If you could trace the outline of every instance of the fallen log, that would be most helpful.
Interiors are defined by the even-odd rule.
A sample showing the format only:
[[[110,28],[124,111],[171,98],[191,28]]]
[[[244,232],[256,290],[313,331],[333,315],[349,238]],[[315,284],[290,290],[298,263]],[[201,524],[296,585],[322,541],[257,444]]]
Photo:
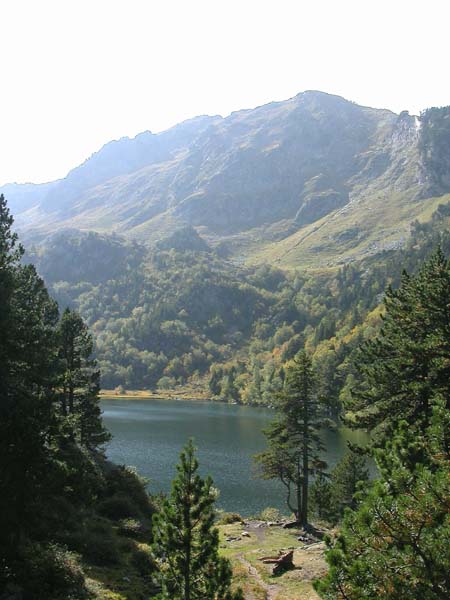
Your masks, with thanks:
[[[287,551],[289,552],[279,554],[278,556],[268,556],[257,559],[266,564],[273,564],[272,575],[276,575],[281,573],[287,570],[294,569],[293,558],[294,550]]]

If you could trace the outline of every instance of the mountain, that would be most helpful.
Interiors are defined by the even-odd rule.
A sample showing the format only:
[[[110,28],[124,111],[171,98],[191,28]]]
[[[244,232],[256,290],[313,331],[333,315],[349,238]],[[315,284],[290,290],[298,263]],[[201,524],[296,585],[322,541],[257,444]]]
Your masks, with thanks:
[[[339,264],[405,244],[413,220],[427,218],[440,202],[440,197],[450,191],[450,108],[430,109],[419,117],[359,106],[340,97],[309,90],[288,100],[234,113],[225,118],[203,116],[187,121],[159,134],[145,133],[109,143],[60,181],[41,185],[10,185],[0,189],[7,197],[18,227],[26,238],[34,240],[65,228],[119,234],[145,243],[154,244],[181,231],[185,233],[194,229],[207,245],[240,262],[264,263],[269,262],[282,266],[325,266]]]

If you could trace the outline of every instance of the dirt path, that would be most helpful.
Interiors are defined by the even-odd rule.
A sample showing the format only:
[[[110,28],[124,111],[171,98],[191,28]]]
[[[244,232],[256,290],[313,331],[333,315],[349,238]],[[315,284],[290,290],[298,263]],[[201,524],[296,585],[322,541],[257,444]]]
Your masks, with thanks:
[[[238,555],[237,558],[246,568],[250,577],[252,577],[257,583],[265,592],[266,596],[266,600],[276,600],[277,595],[281,590],[280,586],[274,584],[270,584],[266,583],[260,574],[254,566],[241,555]]]

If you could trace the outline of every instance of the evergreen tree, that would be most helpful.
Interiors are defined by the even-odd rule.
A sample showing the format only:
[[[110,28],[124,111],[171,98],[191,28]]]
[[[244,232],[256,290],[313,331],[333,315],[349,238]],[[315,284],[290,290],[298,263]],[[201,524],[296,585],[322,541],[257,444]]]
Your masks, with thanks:
[[[217,366],[213,366],[210,370],[210,378],[208,383],[209,389],[214,396],[219,396],[221,391],[221,381],[223,377],[223,372],[221,368]]]
[[[12,319],[11,312],[11,300],[15,285],[14,282],[14,273],[18,266],[24,249],[17,242],[17,234],[13,233],[11,229],[13,223],[13,219],[9,212],[4,196],[0,194],[0,309],[0,385],[5,386],[7,383],[10,351]]]
[[[361,481],[367,483],[369,479],[369,472],[367,468],[365,457],[350,450],[349,450],[336,465],[331,474],[332,500],[335,514],[338,519],[341,518],[344,513],[345,508],[349,507],[355,509],[357,505],[357,501],[355,495],[358,489],[358,485]]]
[[[323,471],[326,465],[320,458],[320,452],[325,449],[318,431],[322,425],[322,407],[317,394],[318,385],[310,357],[303,351],[298,353],[287,370],[283,390],[278,396],[277,403],[278,417],[265,432],[268,442],[268,449],[255,457],[260,466],[262,477],[266,479],[279,479],[287,488],[287,505],[294,513],[299,524],[306,526],[308,521],[308,496],[310,475]],[[296,498],[292,502],[292,494]]]
[[[1,533],[0,552],[2,556],[17,552],[20,540],[30,532],[40,521],[45,510],[46,485],[51,477],[51,467],[55,434],[53,412],[55,373],[54,328],[58,317],[56,303],[50,299],[42,281],[32,266],[21,266],[22,248],[17,245],[17,236],[11,232],[12,219],[2,195],[0,201],[0,430],[0,529]]]
[[[329,522],[333,522],[335,518],[335,513],[333,501],[333,488],[328,476],[322,472],[317,475],[317,476],[311,486],[311,490],[310,495],[312,511],[319,519]]]
[[[153,547],[155,556],[161,563],[159,577],[162,590],[160,598],[170,600],[239,600],[243,598],[240,591],[234,593],[230,592],[231,576],[231,568],[229,562],[218,555],[218,530],[213,526],[215,517],[214,506],[216,495],[211,478],[203,480],[198,473],[198,463],[192,441],[190,441],[180,455],[180,462],[177,466],[177,477],[173,480],[170,498],[164,502],[161,512],[154,516],[154,542]]]
[[[430,423],[422,438],[418,438],[407,422],[402,422],[393,442],[376,452],[376,460],[382,476],[362,501],[357,511],[348,510],[338,538],[326,555],[331,569],[325,579],[315,584],[322,598],[329,600],[365,600],[382,598],[386,600],[447,600],[450,596],[450,547],[448,541],[450,537],[450,457],[448,443],[450,431],[450,413],[445,407],[445,401],[440,399],[436,404]]]
[[[431,415],[431,400],[435,394],[440,394],[450,409],[450,292],[450,266],[440,248],[414,277],[404,273],[398,290],[388,289],[385,300],[385,312],[381,333],[375,338],[364,343],[360,348],[357,363],[361,383],[352,391],[352,399],[348,404],[349,414],[347,421],[350,426],[366,428],[375,432],[375,443],[380,445],[392,435],[401,420],[405,420],[420,433],[428,427]]]
[[[66,309],[61,318],[58,328],[58,335],[62,390],[60,396],[61,410],[64,417],[69,417],[74,435],[78,436],[79,442],[87,448],[94,449],[108,440],[110,436],[104,428],[101,419],[101,412],[99,404],[100,374],[95,361],[92,357],[93,347],[93,340],[86,325],[76,312]]]

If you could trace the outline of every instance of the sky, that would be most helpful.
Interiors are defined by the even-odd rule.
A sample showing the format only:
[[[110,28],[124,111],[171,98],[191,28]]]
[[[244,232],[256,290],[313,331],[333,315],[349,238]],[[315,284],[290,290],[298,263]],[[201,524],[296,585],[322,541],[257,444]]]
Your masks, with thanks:
[[[222,114],[292,97],[301,91],[314,89],[336,94],[364,105],[418,114],[425,107],[450,105],[450,92],[448,31],[450,19],[450,0],[126,0],[0,0],[0,182],[44,182],[62,177],[108,141],[148,130],[159,132],[183,120],[201,114]]]

